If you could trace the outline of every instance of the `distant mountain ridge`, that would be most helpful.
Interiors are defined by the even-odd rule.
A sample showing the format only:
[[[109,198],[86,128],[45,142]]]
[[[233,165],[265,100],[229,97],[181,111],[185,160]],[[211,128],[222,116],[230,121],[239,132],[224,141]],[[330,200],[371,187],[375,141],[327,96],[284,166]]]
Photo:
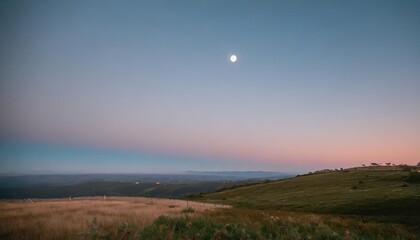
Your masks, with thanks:
[[[0,198],[56,198],[72,196],[93,196],[102,195],[125,196],[143,196],[166,197],[179,197],[191,194],[216,191],[221,189],[239,185],[268,180],[275,180],[295,176],[291,173],[267,172],[259,171],[231,172],[227,171],[215,172],[201,172],[189,171],[184,173],[174,174],[50,174],[30,175],[0,176]]]
[[[151,183],[157,182],[166,183],[181,183],[223,181],[238,181],[252,179],[278,179],[295,176],[297,174],[289,173],[254,171],[246,171],[242,172],[236,171],[204,172],[188,171],[183,173],[171,174],[106,174],[97,173],[91,174],[55,174],[50,172],[47,174],[10,175],[0,176],[0,188],[9,188],[33,186],[64,186],[77,184],[87,182],[130,182],[137,181]]]
[[[266,178],[278,178],[278,177],[282,178],[286,176],[289,177],[296,176],[297,174],[298,173],[288,172],[283,172],[263,171],[187,171],[186,173],[195,175],[212,176],[236,177],[243,178],[255,179]]]

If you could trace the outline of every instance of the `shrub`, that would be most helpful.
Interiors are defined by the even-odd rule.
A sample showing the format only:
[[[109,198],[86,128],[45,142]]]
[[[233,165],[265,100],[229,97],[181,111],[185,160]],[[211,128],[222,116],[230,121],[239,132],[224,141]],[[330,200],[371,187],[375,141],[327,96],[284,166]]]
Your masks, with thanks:
[[[194,213],[194,209],[190,207],[186,207],[188,208],[185,208],[180,212],[184,214]]]
[[[85,232],[82,232],[78,234],[81,238],[86,239],[108,239],[109,237],[109,233],[105,233],[100,231],[99,230],[96,217],[94,217],[91,223],[91,225],[89,231]]]
[[[140,231],[140,239],[228,239],[260,239],[255,231],[240,224],[226,224],[201,218],[193,219],[189,220],[185,218],[173,218],[164,216],[160,216],[152,225],[147,226]]]

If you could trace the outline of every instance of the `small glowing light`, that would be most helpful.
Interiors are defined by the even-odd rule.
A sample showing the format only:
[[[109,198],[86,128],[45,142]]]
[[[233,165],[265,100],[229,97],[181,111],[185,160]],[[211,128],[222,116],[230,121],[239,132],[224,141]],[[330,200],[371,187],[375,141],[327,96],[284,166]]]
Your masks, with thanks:
[[[231,55],[230,57],[230,61],[233,63],[235,63],[237,60],[237,56],[235,55]]]

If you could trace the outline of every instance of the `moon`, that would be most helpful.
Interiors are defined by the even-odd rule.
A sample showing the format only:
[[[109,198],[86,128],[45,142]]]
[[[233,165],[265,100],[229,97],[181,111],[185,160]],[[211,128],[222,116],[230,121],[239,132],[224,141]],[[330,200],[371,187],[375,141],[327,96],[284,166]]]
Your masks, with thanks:
[[[235,55],[231,55],[230,57],[230,61],[233,63],[235,63],[237,60],[237,56]]]

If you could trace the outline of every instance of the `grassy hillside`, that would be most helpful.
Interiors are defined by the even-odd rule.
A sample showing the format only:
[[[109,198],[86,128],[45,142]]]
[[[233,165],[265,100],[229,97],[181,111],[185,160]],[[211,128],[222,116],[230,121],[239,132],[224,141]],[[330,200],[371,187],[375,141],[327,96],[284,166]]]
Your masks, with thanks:
[[[413,173],[414,168],[402,167],[373,167],[320,172],[284,180],[246,185],[211,193],[198,195],[193,198],[206,203],[197,203],[174,200],[135,198],[101,198],[87,199],[35,200],[34,203],[16,200],[12,201],[0,201],[0,239],[161,239],[320,239],[419,239],[420,233],[420,173]]]
[[[108,182],[102,181],[100,182],[87,182],[74,185],[64,186],[34,186],[15,188],[0,188],[0,199],[12,199],[35,198],[67,198],[70,196],[74,197],[95,196],[138,196],[147,197],[178,198],[186,195],[206,192],[215,191],[222,188],[231,187],[235,185],[250,183],[252,181],[222,181],[200,182],[182,183],[166,184],[146,183],[140,182],[139,184],[135,184],[135,182]]]
[[[205,206],[201,203],[180,200],[121,197],[109,197],[105,199],[98,197],[93,198],[75,198],[70,201],[66,199],[35,200],[29,203],[17,200],[4,200],[0,201],[0,239],[104,239],[128,239],[123,237],[124,234],[131,234],[133,238],[137,231],[147,225],[152,224],[155,219],[162,215],[176,217],[181,217],[187,209],[191,208],[195,210],[188,214],[192,217],[205,211],[208,212],[222,207],[220,206],[208,205]]]
[[[376,239],[387,240],[418,239],[418,235],[403,225],[399,224],[382,223],[374,220],[366,219],[359,217],[352,217],[291,212],[287,212],[276,210],[262,210],[238,208],[229,208],[204,213],[201,217],[187,218],[160,217],[151,225],[145,227],[138,233],[139,239],[193,239],[236,240],[240,239],[247,240],[260,240],[273,239],[290,240],[303,239],[326,240]]]
[[[202,195],[202,200],[217,202],[221,201],[232,206],[259,209],[276,209],[317,213],[372,215],[378,216],[385,215],[400,215],[406,217],[413,217],[420,216],[420,184],[408,169],[391,167],[366,167],[310,174],[273,182],[250,185]]]
[[[262,210],[238,208],[233,208],[217,205],[178,200],[138,198],[124,197],[112,197],[104,199],[100,197],[92,198],[61,199],[35,200],[29,203],[17,200],[0,201],[0,239],[84,239],[89,240],[168,239],[200,239],[229,240],[246,239],[250,240],[279,239],[382,239],[416,239],[416,235],[400,224],[380,223],[363,219],[359,217],[350,217],[290,212],[275,210]]]

